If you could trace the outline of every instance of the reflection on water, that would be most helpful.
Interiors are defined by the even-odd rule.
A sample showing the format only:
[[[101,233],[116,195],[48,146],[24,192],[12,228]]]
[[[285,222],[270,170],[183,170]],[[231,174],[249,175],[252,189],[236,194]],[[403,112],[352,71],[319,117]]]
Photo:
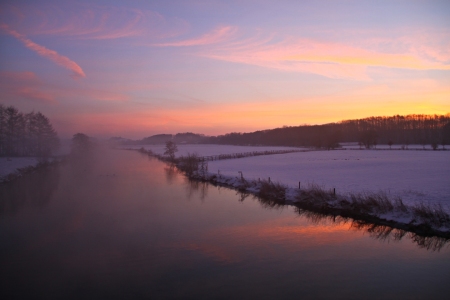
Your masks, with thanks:
[[[164,167],[165,174],[167,183],[170,185],[174,183],[174,181],[178,175],[178,171],[174,165],[168,165]]]
[[[388,241],[399,241],[406,237],[416,244],[419,248],[423,248],[427,250],[438,251],[445,247],[450,245],[450,239],[433,236],[423,236],[400,229],[391,227],[386,225],[379,225],[359,220],[332,215],[327,215],[316,212],[306,210],[296,207],[295,212],[309,220],[314,224],[318,224],[324,221],[328,221],[329,224],[334,224],[338,225],[345,224],[349,224],[349,229],[360,231],[362,231],[369,234],[369,236],[377,240]],[[285,206],[285,205],[273,200],[258,197],[251,195],[251,199],[257,199],[263,208],[279,209]],[[240,202],[249,197],[249,193],[236,192],[239,194],[239,200]]]
[[[428,250],[437,251],[441,250],[445,246],[449,247],[450,240],[445,238],[431,236],[423,236],[400,229],[391,227],[386,225],[379,225],[359,220],[355,220],[338,216],[329,216],[296,208],[297,213],[305,217],[315,224],[325,220],[329,221],[335,224],[349,224],[349,229],[358,231],[362,231],[369,234],[370,237],[382,241],[401,241],[404,237],[408,238],[420,248],[423,248]]]
[[[186,198],[191,200],[194,195],[199,195],[200,199],[204,201],[208,194],[209,183],[205,182],[199,181],[190,180],[186,178],[185,180],[186,184]]]
[[[412,240],[418,246],[425,249],[430,250],[437,251],[441,250],[444,246],[448,247],[450,240],[445,238],[437,237],[431,237],[423,236],[403,230],[394,228],[388,226],[371,224],[359,221],[351,221],[351,229],[362,230],[368,232],[370,236],[376,239],[386,241],[399,241],[406,236]]]
[[[132,151],[106,151],[83,161],[73,161],[55,168],[49,174],[37,176],[26,185],[17,181],[16,193],[2,194],[2,212],[0,219],[0,299],[82,299],[86,298],[107,299],[172,299],[176,298],[203,299],[298,299],[342,298],[349,299],[388,299],[411,298],[443,299],[450,293],[450,288],[447,282],[450,277],[450,251],[448,243],[427,238],[413,237],[400,231],[353,222],[343,219],[322,216],[251,196],[203,182],[191,182],[171,167]],[[26,198],[20,190],[28,189]],[[37,205],[41,209],[25,209]],[[41,206],[31,203],[46,203]]]
[[[406,237],[415,243],[419,247],[427,250],[438,251],[445,246],[450,246],[450,239],[433,236],[421,236],[421,235],[385,225],[379,225],[360,220],[356,220],[340,216],[324,214],[295,207],[295,212],[299,215],[306,218],[314,224],[317,224],[327,220],[329,224],[335,224],[339,225],[344,224],[349,224],[349,229],[360,231],[362,231],[369,234],[369,236],[377,240],[386,241],[399,241]],[[286,205],[269,198],[261,198],[253,195],[247,192],[235,191],[238,196],[238,201],[242,202],[249,197],[259,202],[262,207],[272,209],[278,209],[282,208]],[[187,180],[189,189],[188,188],[187,196],[190,200],[194,191],[199,192],[202,200],[204,199],[207,190],[210,183],[193,180]]]
[[[7,215],[13,215],[28,206],[30,207],[41,208],[45,207],[49,202],[58,185],[60,175],[58,166],[50,166],[46,168],[37,170],[31,173],[26,174],[20,178],[9,183],[4,184],[0,184],[0,216]]]

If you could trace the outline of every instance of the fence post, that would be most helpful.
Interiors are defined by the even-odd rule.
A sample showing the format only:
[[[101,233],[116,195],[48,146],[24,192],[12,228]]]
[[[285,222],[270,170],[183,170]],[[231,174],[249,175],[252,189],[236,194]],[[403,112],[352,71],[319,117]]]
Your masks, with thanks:
[[[298,187],[300,190],[301,186],[301,182],[299,180],[299,187]]]

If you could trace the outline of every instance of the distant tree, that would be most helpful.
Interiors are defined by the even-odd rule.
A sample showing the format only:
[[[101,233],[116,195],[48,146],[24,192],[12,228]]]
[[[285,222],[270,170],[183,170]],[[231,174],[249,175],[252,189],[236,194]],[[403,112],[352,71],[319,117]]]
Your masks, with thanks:
[[[177,145],[172,141],[167,141],[166,143],[164,155],[168,155],[171,161],[174,161],[175,159],[175,152],[179,151],[178,150]]]
[[[393,142],[391,139],[390,141],[389,139],[388,144],[391,150],[392,144],[393,146]]]
[[[341,131],[337,130],[335,130],[327,134],[325,142],[325,146],[327,150],[339,148],[340,146],[339,142],[341,138]]]
[[[359,139],[362,144],[368,149],[369,149],[377,145],[377,141],[378,135],[376,131],[372,129],[368,130],[367,130],[360,133],[360,135]]]
[[[81,156],[87,153],[92,149],[93,145],[90,137],[85,134],[81,133],[77,133],[73,135],[71,149],[71,154],[77,156]]]
[[[20,113],[18,109],[12,106],[6,107],[0,104],[0,155],[16,156],[27,155],[37,156],[42,158],[46,158],[55,150],[59,147],[59,140],[56,132],[53,128],[48,118],[39,112],[37,113],[32,112],[27,114]]]
[[[43,157],[48,157],[52,152],[58,148],[60,144],[59,139],[56,132],[53,128],[48,118],[39,112],[30,116],[33,122],[33,130],[32,134],[36,141],[36,152],[38,156]]]
[[[19,155],[19,139],[21,128],[20,122],[23,118],[22,114],[13,106],[9,106],[4,110],[5,116],[4,142],[5,148],[5,154],[9,156],[10,155]]]
[[[433,150],[437,150],[438,146],[438,142],[436,141],[432,141],[431,144],[431,146]]]

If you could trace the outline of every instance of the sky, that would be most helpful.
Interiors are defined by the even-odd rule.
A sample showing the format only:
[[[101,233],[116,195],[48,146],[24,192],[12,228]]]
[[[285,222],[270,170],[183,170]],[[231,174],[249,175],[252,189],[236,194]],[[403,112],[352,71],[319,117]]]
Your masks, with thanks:
[[[450,1],[381,1],[325,1],[208,0],[51,1],[16,1],[2,0],[0,6],[0,104],[14,106],[23,112],[40,111],[49,118],[60,137],[70,137],[79,131],[95,137],[119,136],[136,139],[160,133],[192,132],[212,135],[308,124],[321,124],[365,117],[416,114],[446,114],[450,112]]]

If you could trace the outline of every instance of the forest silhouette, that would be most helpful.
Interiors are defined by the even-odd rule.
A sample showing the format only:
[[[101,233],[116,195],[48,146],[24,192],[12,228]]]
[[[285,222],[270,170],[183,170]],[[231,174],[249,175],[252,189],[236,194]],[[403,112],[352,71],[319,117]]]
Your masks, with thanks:
[[[270,129],[246,133],[234,132],[216,136],[207,136],[190,132],[174,134],[158,134],[135,141],[127,140],[122,143],[127,144],[163,144],[169,140],[179,143],[217,144],[240,145],[291,146],[297,147],[302,146],[329,149],[334,149],[339,147],[341,143],[357,142],[361,147],[372,148],[378,144],[391,145],[399,145],[406,147],[411,144],[429,146],[436,150],[440,144],[444,147],[450,143],[450,114],[442,115],[434,115],[415,114],[403,116],[399,115],[391,116],[382,116],[357,119],[319,125],[284,126],[280,128]]]

